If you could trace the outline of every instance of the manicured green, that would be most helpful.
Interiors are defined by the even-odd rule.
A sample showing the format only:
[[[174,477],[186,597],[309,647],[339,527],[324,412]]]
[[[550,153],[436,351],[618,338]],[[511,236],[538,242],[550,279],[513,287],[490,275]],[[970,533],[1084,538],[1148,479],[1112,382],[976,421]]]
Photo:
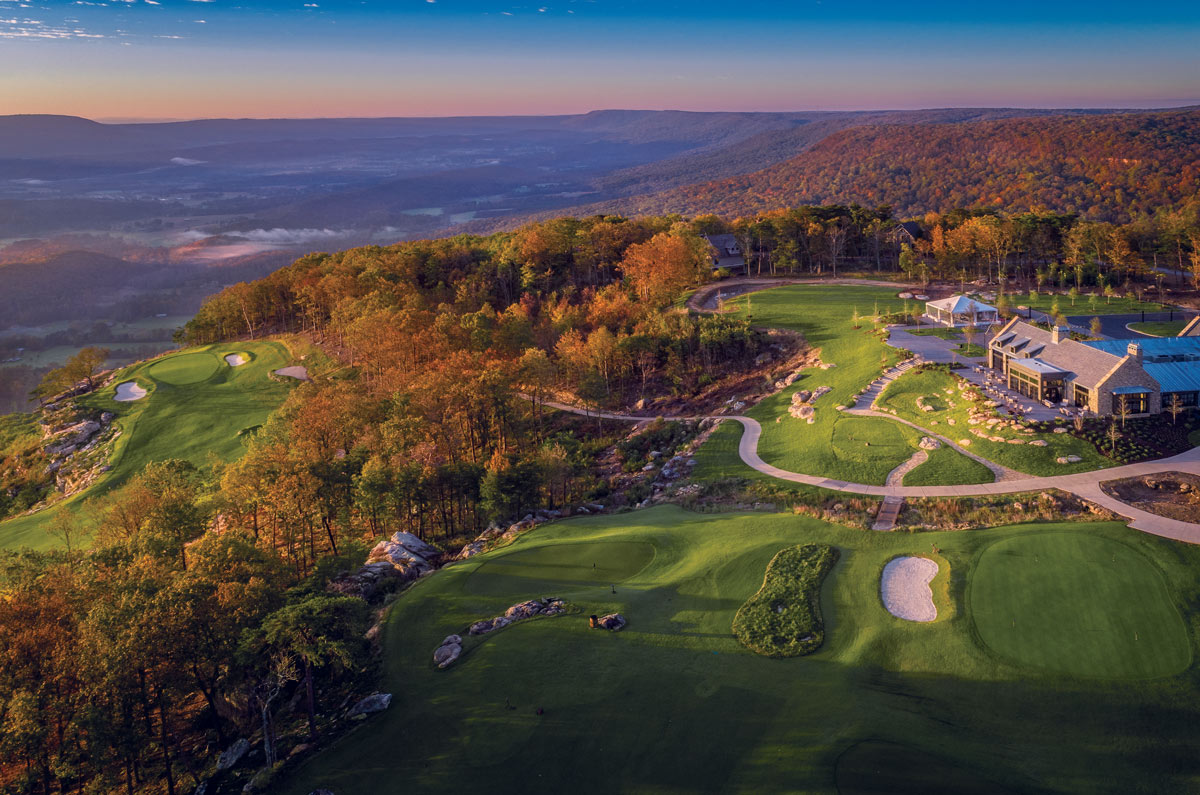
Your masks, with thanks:
[[[1136,322],[1128,325],[1129,329],[1153,336],[1162,337],[1171,337],[1178,336],[1179,334],[1187,324],[1188,320],[1177,320],[1179,321]]]
[[[1094,470],[1114,465],[1113,461],[1102,456],[1092,444],[1069,433],[1020,434],[1007,429],[989,430],[989,435],[1005,439],[1022,438],[1027,444],[1012,444],[980,438],[969,432],[974,427],[986,429],[986,425],[970,426],[970,404],[957,389],[959,379],[942,369],[910,370],[888,386],[878,400],[879,406],[896,410],[896,416],[938,432],[956,441],[969,440],[971,452],[1017,471],[1042,476]],[[1055,459],[1077,454],[1082,460],[1074,464],[1058,464]],[[935,411],[925,412],[917,407],[917,398],[925,398],[925,404],[933,407]],[[1046,447],[1031,446],[1026,442],[1039,438],[1048,442]],[[954,390],[952,395],[946,395],[946,389]],[[952,419],[956,422],[952,427],[948,422]]]
[[[468,581],[467,590],[482,595],[507,595],[524,593],[531,587],[557,589],[577,587],[582,584],[599,585],[622,582],[640,571],[653,560],[655,549],[652,544],[638,541],[614,541],[603,543],[566,543],[520,550],[508,555],[487,560]]]
[[[1175,674],[1187,668],[1193,657],[1188,630],[1170,596],[1162,575],[1142,553],[1119,541],[1076,533],[1045,533],[1034,536],[999,540],[987,547],[977,561],[968,596],[975,627],[986,647],[1017,664],[1069,674],[1113,678],[1145,678]]]
[[[1014,311],[1019,306],[1027,306],[1037,311],[1050,313],[1056,299],[1062,315],[1069,316],[1089,316],[1115,314],[1126,314],[1144,311],[1149,312],[1163,311],[1169,308],[1165,305],[1147,301],[1140,302],[1135,298],[1117,297],[1107,298],[1101,294],[1097,294],[1093,303],[1091,291],[1082,291],[1073,303],[1069,295],[1043,292],[1032,301],[1028,294],[1008,295],[1010,306]]]
[[[984,465],[943,444],[942,446],[929,452],[928,460],[906,474],[902,486],[924,486],[972,484],[994,482],[995,477],[992,471]]]
[[[133,365],[118,373],[109,386],[81,399],[87,406],[115,413],[122,433],[113,446],[112,470],[86,491],[48,509],[0,523],[0,548],[30,547],[39,549],[52,547],[58,542],[44,531],[57,510],[75,510],[81,501],[117,487],[150,462],[180,457],[203,467],[211,454],[224,461],[236,459],[245,450],[246,436],[241,431],[261,425],[298,382],[270,378],[270,371],[293,363],[288,348],[278,341],[207,346]],[[137,402],[119,402],[113,400],[117,384],[134,379],[151,393]],[[251,352],[251,361],[239,367],[229,367],[221,357],[233,352]]]
[[[943,327],[924,327],[918,328],[905,329],[910,333],[916,336],[934,336],[944,340],[951,341],[959,340],[963,338],[963,334],[960,329]]]
[[[904,355],[886,344],[873,331],[868,315],[900,310],[904,304],[891,289],[854,286],[791,285],[754,293],[728,301],[727,306],[749,317],[757,325],[791,329],[802,333],[810,345],[819,350],[822,363],[834,365],[831,369],[808,368],[796,383],[756,405],[747,412],[764,426],[758,452],[764,461],[790,471],[868,484],[883,485],[889,472],[909,458],[916,449],[921,435],[909,428],[890,428],[872,419],[852,418],[835,410],[879,376],[882,367],[895,365]],[[802,389],[814,390],[822,386],[831,386],[833,391],[817,400],[814,424],[787,416],[793,393]],[[854,329],[851,319],[856,310],[862,318],[859,329]]]
[[[837,548],[824,544],[808,544],[782,549],[768,565],[761,588],[739,608],[732,625],[733,634],[748,648],[760,654],[772,657],[791,657],[809,654],[819,649],[825,637],[820,602],[820,591],[823,580],[837,561],[839,554]]]
[[[1010,541],[1019,550],[1048,534],[1078,539],[1084,552],[1096,541],[1127,546],[1161,572],[1160,592],[1175,608],[1200,601],[1200,550],[1109,523],[1034,525],[973,531],[913,534],[858,531],[786,514],[698,515],[666,505],[640,512],[588,517],[541,526],[508,547],[460,562],[418,582],[393,605],[384,625],[381,690],[394,694],[391,706],[301,764],[274,791],[304,795],[320,787],[336,792],[796,792],[928,791],[1195,792],[1200,772],[1200,683],[1195,666],[1155,678],[1116,680],[1074,676],[1031,665],[981,643],[973,612],[982,609],[981,590],[972,583],[977,564],[991,544]],[[842,554],[820,590],[826,642],[813,655],[787,659],[766,658],[743,647],[730,631],[737,609],[761,587],[767,563],[781,550],[799,544],[830,544]],[[447,671],[434,668],[431,654],[444,637],[523,598],[554,595],[568,599],[580,612],[544,621],[523,622],[496,633]],[[887,614],[880,599],[880,573],[896,555],[932,556],[944,572],[931,585],[939,619],[927,625],[904,621]],[[571,567],[590,561],[628,576],[615,583],[562,578],[536,550],[569,543]],[[1095,592],[1083,565],[1064,558],[1040,580],[1027,572],[1018,585],[1046,593],[1058,581],[1082,590],[1070,600],[1077,605]],[[586,616],[612,611],[623,613],[630,623],[618,634],[588,628]],[[1153,668],[1164,647],[1131,641],[1121,653]],[[1127,599],[1102,599],[1103,610],[1145,617],[1145,610]],[[655,557],[637,572],[641,554],[608,544],[652,544]],[[1194,650],[1199,627],[1192,618],[1183,635]],[[1100,650],[1086,645],[1074,653],[1091,658]]]
[[[186,352],[162,358],[149,365],[145,374],[159,382],[178,386],[194,384],[207,380],[222,366],[228,366],[210,351],[190,353]]]

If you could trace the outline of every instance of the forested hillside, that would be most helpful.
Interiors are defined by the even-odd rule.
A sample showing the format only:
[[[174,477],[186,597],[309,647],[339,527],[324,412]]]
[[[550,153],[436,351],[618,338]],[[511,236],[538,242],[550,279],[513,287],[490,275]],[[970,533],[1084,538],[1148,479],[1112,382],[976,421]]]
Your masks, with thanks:
[[[833,133],[799,156],[755,173],[582,208],[582,212],[662,213],[715,213],[735,217],[803,204],[852,203],[891,205],[900,218],[954,208],[994,207],[1008,211],[1052,211],[1076,213],[1095,220],[1122,221],[1182,202],[1200,192],[1200,110],[1096,116],[1060,116],[944,124],[880,125],[854,128]]]

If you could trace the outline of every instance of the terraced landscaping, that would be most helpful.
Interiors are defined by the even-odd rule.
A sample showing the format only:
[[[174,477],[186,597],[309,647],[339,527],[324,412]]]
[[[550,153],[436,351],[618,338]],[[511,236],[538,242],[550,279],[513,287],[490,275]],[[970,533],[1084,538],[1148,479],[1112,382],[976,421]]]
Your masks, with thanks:
[[[812,346],[819,348],[822,362],[833,366],[829,369],[809,368],[795,384],[745,412],[764,425],[758,452],[766,462],[784,469],[860,483],[883,485],[889,473],[916,452],[921,434],[911,428],[873,418],[850,417],[835,410],[837,406],[847,404],[883,370],[898,363],[905,354],[885,344],[866,319],[859,329],[853,328],[852,317],[856,311],[863,316],[900,310],[904,303],[887,288],[804,285],[790,285],[729,300],[726,306],[750,317],[756,325],[786,328],[801,332]],[[832,390],[814,403],[816,409],[813,424],[787,416],[793,394],[800,389],[814,390],[825,385]],[[936,476],[948,478],[943,484],[973,483],[978,474],[966,466],[960,478],[953,467],[937,467]],[[736,463],[707,460],[697,466],[698,477],[718,470],[731,474],[740,471]],[[719,435],[739,434],[738,430],[721,428]]]
[[[92,487],[51,508],[0,523],[0,548],[30,547],[39,549],[52,547],[58,542],[44,531],[58,510],[75,510],[83,499],[94,497],[119,485],[150,462],[174,458],[185,459],[203,467],[211,453],[228,462],[245,450],[244,430],[261,425],[272,411],[280,405],[295,384],[271,379],[268,373],[293,361],[286,345],[273,341],[207,346],[133,365],[117,373],[109,386],[83,398],[79,401],[89,407],[114,413],[122,434],[116,441],[110,462],[113,469]],[[148,390],[147,397],[125,402],[115,400],[119,384],[134,382]],[[235,369],[222,359],[228,353],[251,353],[251,361]]]
[[[942,369],[914,369],[892,382],[882,394],[877,402],[880,407],[895,410],[896,416],[913,422],[957,441],[964,439],[970,441],[970,451],[998,464],[1032,475],[1052,475],[1093,470],[1113,466],[1114,462],[1098,453],[1093,445],[1068,433],[1044,433],[1024,434],[998,423],[989,428],[985,423],[970,425],[973,404],[957,389],[962,380]],[[1059,464],[1056,459],[1076,455],[1080,459],[1077,463]],[[1047,442],[1044,447],[1028,444],[1036,439]],[[918,399],[933,410],[924,412],[918,405]],[[988,439],[972,433],[972,429],[988,433]],[[1021,440],[1022,444],[1008,443],[1010,439]],[[991,441],[992,436],[1006,441]]]
[[[675,791],[842,792],[889,791],[892,777],[927,782],[933,791],[1188,792],[1200,773],[1200,702],[1192,660],[1198,629],[1180,622],[1176,611],[1200,598],[1200,549],[1141,534],[1114,523],[1030,525],[960,533],[872,534],[786,514],[697,515],[665,506],[634,513],[581,518],[540,527],[503,549],[449,567],[416,583],[393,607],[385,625],[382,690],[395,696],[390,708],[299,766],[275,791],[301,795],[322,787],[336,792],[422,792],[461,790],[557,792]],[[746,649],[731,632],[736,612],[762,585],[765,568],[780,550],[798,545],[834,545],[841,556],[819,589],[826,636],[819,650],[802,658],[770,659]],[[581,611],[547,621],[521,622],[489,638],[448,670],[437,670],[429,655],[443,637],[520,599],[562,596]],[[930,583],[939,617],[929,624],[889,615],[880,598],[880,577],[886,562],[904,554],[936,558],[942,572]],[[1016,612],[1034,638],[1048,639],[1057,661],[1075,658],[1068,668],[1028,657],[1036,641],[1003,644],[992,638]],[[619,634],[589,628],[586,616],[616,611],[630,622]],[[1111,634],[1104,643],[1086,642],[1085,631]],[[1098,575],[1118,577],[1113,587],[1094,585]],[[1152,597],[1146,606],[1129,596],[1146,592]]]

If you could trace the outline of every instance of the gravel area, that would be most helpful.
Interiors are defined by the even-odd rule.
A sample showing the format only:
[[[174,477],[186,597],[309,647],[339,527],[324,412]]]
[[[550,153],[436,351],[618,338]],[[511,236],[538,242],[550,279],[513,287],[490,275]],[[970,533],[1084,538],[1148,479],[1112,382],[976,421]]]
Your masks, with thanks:
[[[929,584],[938,573],[939,567],[935,561],[921,557],[899,557],[892,560],[885,566],[881,580],[881,594],[885,608],[893,615],[906,620],[917,622],[930,622],[936,619],[937,611]]]

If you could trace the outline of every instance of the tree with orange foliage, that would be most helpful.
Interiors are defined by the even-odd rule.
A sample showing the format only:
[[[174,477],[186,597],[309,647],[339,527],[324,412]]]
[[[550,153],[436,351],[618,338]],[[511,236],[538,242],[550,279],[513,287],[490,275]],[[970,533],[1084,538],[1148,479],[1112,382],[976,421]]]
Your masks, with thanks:
[[[630,245],[620,265],[621,270],[640,300],[653,306],[664,306],[672,300],[686,287],[701,283],[710,276],[711,262],[706,243],[698,236],[681,232],[658,233],[646,243]]]

